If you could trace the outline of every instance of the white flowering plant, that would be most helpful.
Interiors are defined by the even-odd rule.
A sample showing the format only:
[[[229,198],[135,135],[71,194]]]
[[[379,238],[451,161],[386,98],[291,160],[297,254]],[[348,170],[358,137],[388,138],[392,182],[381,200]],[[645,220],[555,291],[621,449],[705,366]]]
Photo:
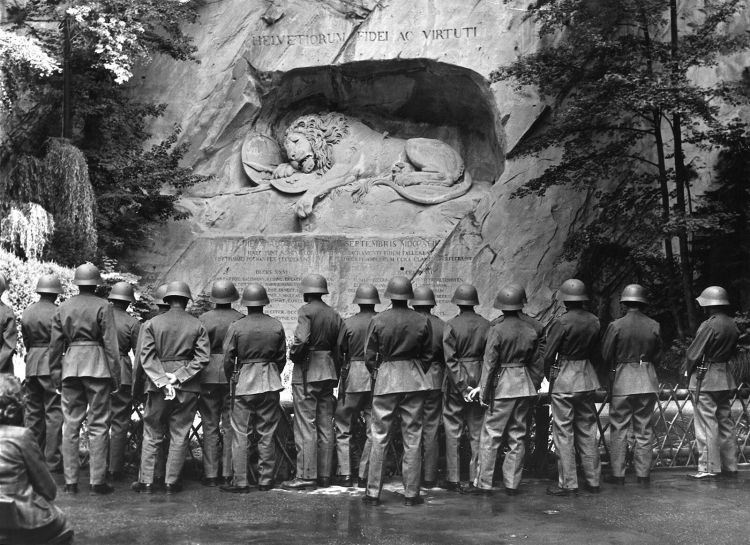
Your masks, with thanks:
[[[17,34],[0,28],[0,110],[7,109],[12,105],[20,81],[26,80],[28,76],[47,77],[60,70],[60,66],[53,58],[49,56],[34,38]]]

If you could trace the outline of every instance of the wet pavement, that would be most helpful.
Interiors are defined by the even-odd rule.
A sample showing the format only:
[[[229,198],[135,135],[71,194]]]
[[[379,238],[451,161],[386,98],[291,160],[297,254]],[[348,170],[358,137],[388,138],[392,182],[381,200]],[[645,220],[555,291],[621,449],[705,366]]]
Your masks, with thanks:
[[[278,490],[260,492],[255,489],[248,495],[233,495],[189,481],[182,493],[170,497],[160,493],[148,497],[130,492],[127,483],[117,483],[117,492],[108,496],[89,496],[84,485],[77,496],[60,494],[57,504],[67,514],[76,530],[76,544],[118,545],[321,544],[630,544],[737,544],[750,542],[750,471],[742,470],[737,479],[700,482],[688,480],[686,472],[662,471],[654,473],[649,488],[635,484],[632,475],[624,487],[603,484],[602,494],[581,493],[577,497],[555,498],[544,493],[551,481],[529,480],[523,483],[518,497],[507,497],[500,489],[490,498],[464,496],[438,489],[424,491],[425,505],[403,508],[398,482],[392,483],[382,495],[383,505],[376,507],[365,506],[360,500],[364,490],[336,487],[303,493]]]

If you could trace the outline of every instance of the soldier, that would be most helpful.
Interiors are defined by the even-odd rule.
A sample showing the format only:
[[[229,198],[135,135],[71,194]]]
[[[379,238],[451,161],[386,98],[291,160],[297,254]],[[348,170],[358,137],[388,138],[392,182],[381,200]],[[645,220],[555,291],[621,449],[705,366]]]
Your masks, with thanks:
[[[25,309],[22,316],[22,335],[26,350],[26,378],[24,382],[26,394],[26,425],[34,434],[44,455],[47,466],[51,471],[60,472],[62,468],[62,458],[60,450],[63,420],[60,394],[55,385],[60,383],[60,377],[51,375],[49,356],[50,333],[53,316],[57,309],[56,299],[63,291],[60,281],[56,275],[50,274],[39,277],[35,291],[40,295],[40,300]]]
[[[660,325],[641,312],[647,304],[645,287],[633,283],[624,288],[620,300],[627,310],[626,315],[612,322],[608,327],[604,337],[602,350],[604,362],[610,369],[611,383],[610,412],[610,452],[612,473],[604,477],[605,482],[622,485],[625,481],[625,459],[629,429],[632,420],[635,436],[634,461],[638,483],[649,483],[654,436],[653,426],[651,421],[657,399],[658,383],[655,368],[661,346]]]
[[[215,309],[202,314],[199,319],[208,333],[211,345],[211,355],[209,364],[201,374],[201,394],[198,401],[198,407],[201,417],[203,432],[203,459],[204,475],[202,481],[203,486],[217,486],[219,482],[219,438],[223,434],[222,464],[223,484],[231,482],[232,457],[229,397],[229,385],[224,370],[224,358],[223,345],[226,333],[230,324],[244,317],[241,313],[231,308],[231,304],[240,298],[234,283],[228,280],[219,280],[213,283],[211,290],[211,300],[215,305]],[[220,435],[220,420],[222,431]]]
[[[699,305],[707,310],[709,316],[700,326],[693,341],[687,350],[684,372],[694,396],[695,416],[694,420],[696,443],[699,452],[698,472],[691,477],[702,480],[715,478],[719,474],[731,478],[737,476],[737,446],[731,414],[731,402],[736,384],[727,362],[736,352],[739,335],[738,327],[728,313],[729,299],[726,290],[718,286],[711,286],[703,290],[697,300]]]
[[[286,337],[281,323],[263,312],[263,308],[269,301],[265,288],[259,284],[250,284],[243,292],[241,304],[248,308],[248,315],[229,326],[224,345],[224,373],[233,385],[231,421],[232,425],[232,445],[233,483],[222,486],[220,491],[234,493],[249,493],[247,474],[247,457],[249,424],[254,421],[255,431],[259,434],[258,449],[260,470],[258,485],[259,491],[268,491],[274,487],[275,456],[274,435],[281,417],[280,392],[283,388],[280,375],[286,363]]]
[[[80,467],[79,454],[79,436],[82,423],[86,419],[89,439],[91,492],[98,494],[109,494],[115,489],[106,482],[108,436],[110,416],[110,392],[120,386],[121,374],[117,335],[112,308],[107,302],[95,295],[95,288],[102,283],[99,271],[93,264],[85,263],[75,270],[73,283],[79,287],[79,293],[61,304],[53,315],[50,339],[49,356],[50,371],[52,378],[61,377],[62,385],[63,439],[62,448],[65,482],[64,492],[77,493]],[[60,384],[55,384],[56,389],[60,389]]]
[[[338,379],[339,360],[337,343],[343,323],[341,317],[322,300],[322,295],[328,293],[326,278],[318,274],[309,274],[302,279],[302,293],[306,304],[299,309],[297,325],[289,357],[294,363],[292,378],[292,389],[294,409],[294,433],[297,450],[297,471],[295,479],[282,483],[282,488],[293,490],[305,490],[318,486],[325,487],[330,486],[330,479],[333,449],[335,444],[333,422],[335,403],[333,391]]]
[[[549,327],[544,359],[545,372],[550,382],[551,406],[553,422],[553,440],[557,452],[559,478],[557,486],[547,488],[548,495],[565,496],[578,493],[578,482],[576,468],[576,450],[580,456],[584,479],[583,488],[592,493],[600,492],[600,462],[597,444],[597,416],[594,401],[594,392],[600,385],[592,362],[598,350],[599,322],[597,317],[583,308],[583,303],[589,300],[584,283],[576,279],[568,279],[560,287],[560,298],[565,304],[566,312],[560,317],[552,321]]]
[[[431,386],[425,373],[432,359],[430,322],[426,317],[408,308],[407,301],[414,298],[410,279],[398,275],[389,281],[385,295],[392,300],[392,308],[381,313],[372,319],[368,331],[365,358],[366,365],[373,373],[377,372],[373,394],[370,465],[368,474],[367,489],[363,501],[370,505],[378,505],[383,483],[385,457],[392,424],[397,413],[400,417],[403,442],[403,454],[402,471],[404,487],[404,505],[410,506],[425,503],[420,493],[422,419],[425,393]]]
[[[423,433],[422,437],[423,447],[423,488],[434,488],[437,483],[439,454],[438,432],[443,406],[445,361],[443,351],[443,336],[444,324],[443,320],[431,313],[431,309],[436,306],[433,290],[427,286],[421,286],[414,289],[414,297],[410,302],[414,310],[428,318],[431,326],[431,337],[432,343],[431,352],[433,357],[427,373],[427,378],[430,388],[425,394],[423,414]]]
[[[130,425],[133,408],[132,377],[133,364],[128,352],[135,354],[140,327],[140,322],[135,318],[127,313],[127,309],[135,300],[133,287],[127,282],[118,282],[112,288],[108,297],[113,307],[114,322],[117,333],[121,374],[121,383],[119,388],[111,394],[110,401],[111,409],[109,471],[112,479],[117,481],[123,478],[124,461],[127,442],[127,433]]]
[[[479,304],[476,288],[469,284],[461,284],[455,291],[452,302],[459,306],[460,313],[445,324],[443,339],[444,356],[448,371],[443,408],[443,420],[445,433],[447,477],[445,487],[449,490],[461,491],[459,468],[459,445],[464,425],[468,428],[472,453],[469,472],[471,481],[475,480],[479,448],[479,442],[484,411],[478,401],[470,401],[467,396],[479,384],[487,334],[490,326],[490,322],[475,312],[473,307]]]
[[[0,373],[6,373],[13,374],[13,355],[15,354],[17,339],[17,327],[13,310],[0,299],[0,330],[0,334],[3,340],[0,344]],[[5,276],[0,274],[0,298],[8,287],[8,282]]]
[[[182,490],[180,477],[188,445],[188,435],[197,411],[197,400],[200,389],[199,373],[207,366],[210,356],[210,344],[207,332],[199,320],[187,313],[185,309],[192,297],[189,287],[182,281],[173,281],[168,284],[163,300],[171,306],[169,311],[153,318],[143,325],[142,344],[140,356],[143,369],[149,380],[143,423],[143,439],[139,481],[132,486],[134,491],[148,494],[153,492],[154,467],[158,448],[167,433],[170,440],[165,479],[166,494],[175,494]]]
[[[480,440],[478,468],[475,484],[466,491],[473,494],[490,495],[492,487],[497,454],[503,435],[507,433],[508,447],[503,464],[503,478],[506,494],[516,495],[522,478],[527,430],[528,415],[543,377],[543,363],[539,355],[541,328],[529,323],[530,318],[520,316],[525,296],[522,287],[510,284],[500,291],[495,300],[495,307],[503,311],[504,318],[491,327],[486,344],[480,386],[472,390],[470,396],[472,400],[483,399],[488,408],[485,413]]]
[[[375,305],[380,303],[379,294],[376,287],[368,284],[361,284],[356,291],[353,303],[359,305],[360,311],[345,320],[338,340],[340,357],[343,363],[339,388],[339,400],[334,419],[336,435],[336,449],[338,464],[338,484],[344,486],[352,486],[350,447],[353,425],[361,413],[364,417],[367,438],[361,454],[358,475],[358,485],[363,488],[366,482],[369,459],[372,395],[372,378],[364,360],[366,335],[371,320],[377,314],[374,309]]]

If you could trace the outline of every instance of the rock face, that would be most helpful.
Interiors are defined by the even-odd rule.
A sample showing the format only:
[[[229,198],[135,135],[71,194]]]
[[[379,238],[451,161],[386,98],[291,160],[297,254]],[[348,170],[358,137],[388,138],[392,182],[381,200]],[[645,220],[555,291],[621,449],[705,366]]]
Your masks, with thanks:
[[[560,282],[577,271],[574,263],[561,262],[563,244],[569,233],[587,222],[591,205],[590,195],[559,188],[550,190],[545,198],[509,199],[510,193],[556,158],[505,160],[546,109],[532,90],[520,95],[502,83],[490,84],[490,72],[538,46],[536,29],[524,17],[528,2],[485,0],[420,0],[393,2],[370,0],[224,0],[207,3],[191,33],[195,36],[200,63],[180,63],[158,58],[132,91],[143,98],[168,104],[166,114],[152,128],[157,135],[179,122],[190,145],[186,160],[197,172],[214,178],[195,188],[181,201],[190,218],[164,226],[151,245],[130,258],[142,267],[147,282],[181,278],[189,281],[194,290],[205,291],[216,277],[233,277],[240,286],[252,280],[273,284],[280,311],[286,316],[301,301],[292,288],[301,274],[314,271],[327,275],[332,286],[331,302],[345,312],[358,281],[373,281],[382,289],[390,274],[411,273],[417,283],[439,284],[443,304],[460,281],[474,282],[479,287],[482,313],[491,317],[493,296],[504,283],[517,280],[528,287],[530,312],[546,314],[552,310],[551,295]],[[300,115],[336,111],[351,117],[389,138],[432,138],[447,143],[460,154],[475,184],[467,194],[439,205],[423,206],[403,199],[388,187],[375,186],[357,203],[346,189],[335,190],[315,205],[311,217],[300,219],[294,211],[299,195],[288,195],[251,181],[242,165],[243,143],[253,131],[281,143],[287,126]],[[456,310],[449,305],[439,308],[443,316]],[[289,267],[280,265],[283,255],[292,256]]]

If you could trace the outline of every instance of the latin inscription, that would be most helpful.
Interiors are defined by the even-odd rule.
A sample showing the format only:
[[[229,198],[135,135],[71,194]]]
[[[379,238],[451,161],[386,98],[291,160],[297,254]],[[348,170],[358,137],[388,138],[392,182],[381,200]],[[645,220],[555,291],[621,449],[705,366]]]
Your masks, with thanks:
[[[478,27],[473,26],[469,27],[452,27],[398,31],[388,30],[359,30],[355,32],[354,37],[358,42],[411,42],[417,40],[425,42],[448,40],[464,40],[476,38],[478,34]],[[250,37],[251,45],[258,47],[297,46],[314,47],[331,44],[342,44],[350,38],[350,34],[343,32],[330,32],[326,33],[294,34],[279,33],[275,34],[258,34]]]

